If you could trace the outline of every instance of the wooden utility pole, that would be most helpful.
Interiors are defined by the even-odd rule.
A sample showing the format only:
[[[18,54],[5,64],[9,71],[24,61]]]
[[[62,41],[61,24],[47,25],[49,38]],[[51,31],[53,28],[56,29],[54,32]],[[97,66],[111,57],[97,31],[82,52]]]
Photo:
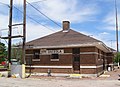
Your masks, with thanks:
[[[11,41],[12,29],[12,16],[13,4],[13,0],[10,0],[10,5],[9,18],[9,26],[8,24],[9,28],[8,39],[8,59],[10,65],[11,63]]]
[[[25,49],[26,37],[26,0],[24,0],[24,7],[23,20],[23,38],[22,51],[22,64],[25,64]]]
[[[9,32],[8,37],[1,37],[4,39],[8,39],[8,56],[9,66],[9,70],[10,70],[9,73],[8,77],[11,76],[11,72],[15,72],[11,70],[10,68],[12,68],[11,63],[11,46],[12,38],[21,38],[22,36],[23,40],[22,49],[22,58],[21,62],[22,64],[22,68],[20,69],[22,69],[20,73],[23,79],[24,77],[25,79],[25,49],[26,35],[26,0],[24,0],[23,6],[24,4],[24,8],[23,11],[24,9],[23,16],[23,23],[16,24],[12,24],[12,16],[13,4],[13,0],[10,0],[10,7],[9,20]],[[12,26],[20,26],[18,25],[23,25],[23,35],[21,36],[21,35],[13,36],[12,33]]]
[[[119,50],[118,45],[118,22],[117,9],[117,4],[116,0],[115,1],[115,7],[116,19],[116,42],[117,50],[117,54],[118,66],[118,70],[119,68],[119,59],[118,54]]]

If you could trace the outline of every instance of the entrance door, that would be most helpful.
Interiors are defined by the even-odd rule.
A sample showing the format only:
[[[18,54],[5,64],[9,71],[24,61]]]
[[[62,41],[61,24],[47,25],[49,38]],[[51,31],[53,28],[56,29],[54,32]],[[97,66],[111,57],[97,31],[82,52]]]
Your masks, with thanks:
[[[80,48],[73,48],[73,67],[74,73],[79,73],[80,71]]]

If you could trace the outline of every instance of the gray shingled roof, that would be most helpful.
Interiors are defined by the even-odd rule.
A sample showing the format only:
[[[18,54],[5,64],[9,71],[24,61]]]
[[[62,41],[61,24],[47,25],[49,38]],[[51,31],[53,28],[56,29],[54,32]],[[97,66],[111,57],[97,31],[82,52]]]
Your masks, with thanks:
[[[41,38],[36,39],[26,43],[26,45],[41,46],[56,46],[65,45],[80,44],[85,44],[97,42],[102,42],[89,36],[87,36],[83,34],[70,29],[69,30],[68,32],[63,32],[63,30],[49,35]]]

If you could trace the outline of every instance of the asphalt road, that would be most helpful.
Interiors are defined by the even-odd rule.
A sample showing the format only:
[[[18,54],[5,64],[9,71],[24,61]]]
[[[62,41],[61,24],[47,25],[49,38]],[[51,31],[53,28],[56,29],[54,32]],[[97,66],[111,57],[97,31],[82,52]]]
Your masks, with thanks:
[[[90,80],[89,78],[89,80],[73,79],[56,78],[53,79],[49,78],[36,79],[32,78],[23,79],[17,78],[0,78],[0,87],[120,87],[120,81],[116,80]]]

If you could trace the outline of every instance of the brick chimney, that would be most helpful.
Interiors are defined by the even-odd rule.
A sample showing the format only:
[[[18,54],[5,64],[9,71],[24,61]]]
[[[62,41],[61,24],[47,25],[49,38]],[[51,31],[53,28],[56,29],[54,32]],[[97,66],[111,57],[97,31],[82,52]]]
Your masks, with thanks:
[[[63,21],[63,31],[68,31],[70,28],[70,22],[68,21]]]

